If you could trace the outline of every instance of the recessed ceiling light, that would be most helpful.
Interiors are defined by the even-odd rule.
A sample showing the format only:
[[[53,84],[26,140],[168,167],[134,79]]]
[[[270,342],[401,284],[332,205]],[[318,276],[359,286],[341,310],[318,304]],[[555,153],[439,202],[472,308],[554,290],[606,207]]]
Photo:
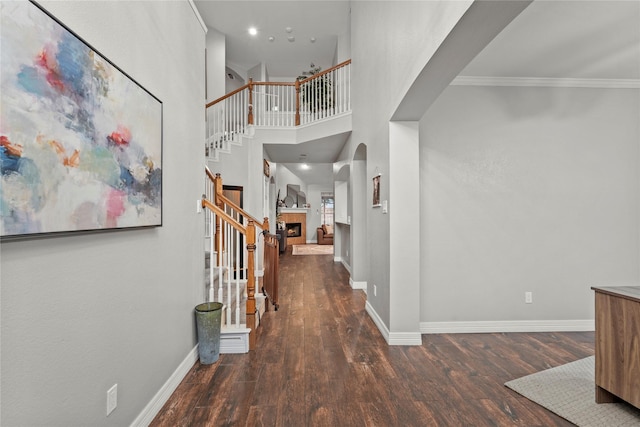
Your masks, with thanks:
[[[268,39],[270,42],[274,42],[275,41],[275,37],[273,36],[269,36]]]
[[[253,36],[257,35],[258,32],[256,28],[254,27],[250,27],[248,30],[249,34]]]
[[[310,40],[311,43],[315,43],[316,42],[316,38],[315,37],[311,37]]]
[[[288,36],[287,38],[289,42],[295,42],[295,37],[293,36]]]
[[[287,33],[291,33],[293,31],[291,27],[286,27],[285,30]]]
[[[301,169],[306,170],[310,169],[310,167],[307,163],[303,163],[301,166]]]

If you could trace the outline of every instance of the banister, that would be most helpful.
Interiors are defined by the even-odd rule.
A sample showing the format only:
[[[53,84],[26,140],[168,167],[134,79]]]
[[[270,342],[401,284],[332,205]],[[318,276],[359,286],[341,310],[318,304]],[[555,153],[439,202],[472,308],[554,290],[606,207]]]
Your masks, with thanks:
[[[351,77],[350,68],[352,61],[348,59],[324,71],[293,82],[257,82],[250,79],[248,83],[221,97],[205,104],[207,132],[205,142],[205,155],[217,161],[220,152],[229,152],[232,143],[241,144],[242,138],[251,135],[253,127],[297,127],[351,112]]]
[[[205,105],[205,109],[230,97],[244,90],[249,88],[249,84],[245,84],[245,85],[221,97],[210,102]]]
[[[233,209],[241,215],[246,217],[254,222],[256,226],[263,230],[264,230],[264,224],[238,206],[232,201],[223,195],[218,195],[219,199],[227,205]]]
[[[206,174],[212,182],[214,181],[215,177],[215,176],[205,164],[205,172]]]
[[[295,86],[295,82],[254,82],[252,83],[255,87],[256,85],[261,86]]]
[[[220,205],[222,202],[230,207],[241,215],[253,221],[260,229],[265,230],[265,228],[268,228],[268,217],[262,222],[258,220],[242,208],[238,206],[231,200],[222,194],[216,192],[215,194],[216,200],[212,201],[217,205]],[[211,181],[215,185],[216,176],[211,172],[209,168],[205,165],[205,172],[207,176]]]
[[[302,84],[327,74],[335,70],[343,67],[347,65],[351,64],[351,59],[349,59],[328,69],[313,75],[305,79],[299,80],[300,84]]]
[[[247,228],[240,224],[234,219],[217,206],[205,199],[202,199],[202,208],[208,208],[214,212],[221,218],[223,219],[239,232],[247,236]]]

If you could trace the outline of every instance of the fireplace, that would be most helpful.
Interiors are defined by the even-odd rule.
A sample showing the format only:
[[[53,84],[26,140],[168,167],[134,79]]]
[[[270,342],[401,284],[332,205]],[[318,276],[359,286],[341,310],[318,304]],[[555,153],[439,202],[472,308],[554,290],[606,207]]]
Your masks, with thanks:
[[[297,209],[289,211],[281,212],[282,218],[286,225],[285,230],[287,238],[287,246],[301,244],[306,244],[306,209]]]
[[[286,224],[287,236],[289,238],[294,237],[298,237],[302,236],[302,224],[299,222],[295,223],[288,223]]]

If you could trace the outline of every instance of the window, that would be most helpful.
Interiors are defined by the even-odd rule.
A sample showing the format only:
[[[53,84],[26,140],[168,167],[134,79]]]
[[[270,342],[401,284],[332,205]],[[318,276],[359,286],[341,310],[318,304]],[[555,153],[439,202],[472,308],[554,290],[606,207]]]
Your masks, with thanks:
[[[334,221],[334,193],[321,193],[321,224],[333,225]]]

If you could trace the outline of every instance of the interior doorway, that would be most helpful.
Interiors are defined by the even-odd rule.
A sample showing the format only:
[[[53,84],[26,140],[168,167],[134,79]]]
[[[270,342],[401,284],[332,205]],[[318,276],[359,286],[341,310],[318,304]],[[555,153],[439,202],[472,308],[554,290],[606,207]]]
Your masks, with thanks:
[[[237,248],[239,253],[238,265],[232,266],[234,280],[239,273],[239,279],[244,279],[247,277],[245,268],[238,268],[238,266],[244,266],[244,248],[246,247],[244,235],[240,234],[239,239],[233,246],[231,249],[236,253]],[[223,195],[237,206],[244,209],[243,200],[243,187],[241,186],[223,185]],[[243,225],[245,220],[241,214],[239,220]],[[235,244],[240,244],[238,249]]]

